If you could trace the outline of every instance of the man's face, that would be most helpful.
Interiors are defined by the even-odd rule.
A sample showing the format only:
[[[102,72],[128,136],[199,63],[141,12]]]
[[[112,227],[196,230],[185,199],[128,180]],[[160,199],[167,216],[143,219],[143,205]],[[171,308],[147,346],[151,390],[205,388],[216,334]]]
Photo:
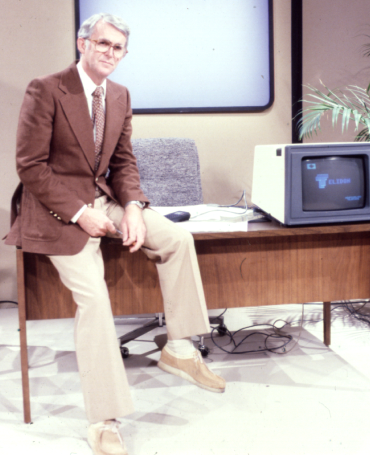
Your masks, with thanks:
[[[89,40],[81,38],[78,38],[77,43],[79,51],[81,55],[81,63],[83,68],[96,85],[100,85],[115,69],[122,58],[122,56],[117,57],[114,53],[112,47],[106,52],[98,52],[96,49],[96,44],[93,40],[104,40],[109,41],[114,45],[120,45],[125,47],[127,43],[126,37],[117,29],[111,25],[103,21],[99,21],[95,26],[94,31]]]

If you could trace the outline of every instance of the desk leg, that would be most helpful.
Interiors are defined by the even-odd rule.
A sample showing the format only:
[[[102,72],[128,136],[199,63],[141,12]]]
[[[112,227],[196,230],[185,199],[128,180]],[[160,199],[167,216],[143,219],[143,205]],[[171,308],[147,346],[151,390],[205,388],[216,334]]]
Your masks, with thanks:
[[[24,423],[31,423],[30,393],[29,385],[28,362],[27,337],[26,328],[26,308],[25,285],[24,262],[24,258],[22,249],[17,249],[17,277],[18,299],[19,324],[20,336],[20,345],[21,365],[22,381],[23,401]]]
[[[324,331],[324,345],[329,346],[331,342],[331,302],[324,302],[323,305],[323,313],[324,325],[323,323]]]

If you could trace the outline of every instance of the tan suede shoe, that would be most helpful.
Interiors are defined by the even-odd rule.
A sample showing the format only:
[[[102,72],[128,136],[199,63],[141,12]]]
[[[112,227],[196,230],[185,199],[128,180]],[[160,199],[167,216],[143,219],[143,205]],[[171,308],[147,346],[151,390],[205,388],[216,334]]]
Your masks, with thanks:
[[[101,422],[90,425],[88,431],[88,442],[92,450],[94,455],[128,455],[128,453],[125,445],[118,430],[119,422],[115,420],[110,420]]]
[[[160,359],[158,363],[158,367],[165,371],[183,378],[200,387],[213,392],[224,392],[226,384],[225,380],[208,369],[208,367],[204,364],[203,359],[199,351],[195,350],[192,357],[178,355],[173,352],[166,346],[162,350]]]

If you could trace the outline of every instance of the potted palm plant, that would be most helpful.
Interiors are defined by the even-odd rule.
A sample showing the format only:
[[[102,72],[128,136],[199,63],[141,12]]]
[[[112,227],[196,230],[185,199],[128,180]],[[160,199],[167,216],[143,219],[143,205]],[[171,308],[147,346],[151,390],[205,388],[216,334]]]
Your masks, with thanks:
[[[350,122],[354,122],[356,135],[354,141],[365,141],[370,142],[370,83],[366,90],[360,87],[353,85],[340,89],[331,90],[320,81],[324,88],[324,92],[310,85],[306,86],[309,91],[307,98],[301,101],[307,103],[307,107],[298,113],[301,117],[297,123],[299,131],[299,138],[307,137],[311,137],[315,131],[316,135],[321,128],[320,122],[323,115],[331,113],[333,128],[341,118],[342,133],[347,129]],[[363,57],[370,57],[370,43],[363,45]]]
[[[356,134],[355,141],[370,141],[370,84],[366,89],[353,85],[340,89],[336,89],[332,90],[323,84],[324,90],[322,91],[310,85],[306,86],[310,92],[303,101],[307,103],[307,107],[300,112],[302,115],[298,122],[299,134],[300,140],[304,137],[311,137],[315,131],[316,135],[321,128],[320,122],[324,114],[331,114],[333,127],[337,124],[339,119],[341,119],[342,133],[347,129],[350,122],[354,122]],[[368,52],[370,57],[370,44]]]

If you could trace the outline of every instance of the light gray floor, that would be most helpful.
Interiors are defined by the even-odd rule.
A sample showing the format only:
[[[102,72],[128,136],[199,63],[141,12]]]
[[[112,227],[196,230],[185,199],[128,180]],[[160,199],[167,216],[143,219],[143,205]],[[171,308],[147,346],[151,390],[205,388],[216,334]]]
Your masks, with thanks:
[[[131,355],[125,362],[137,412],[122,420],[122,433],[131,455],[345,455],[366,454],[370,452],[370,434],[368,416],[370,401],[369,383],[370,377],[370,330],[366,325],[349,317],[343,309],[333,310],[332,343],[329,349],[322,344],[322,305],[305,305],[304,323],[301,330],[300,325],[302,307],[298,305],[228,310],[224,320],[231,331],[255,323],[271,323],[280,318],[295,322],[284,331],[295,338],[287,345],[285,354],[261,353],[235,355],[227,354],[215,347],[210,339],[205,341],[212,351],[207,361],[212,369],[227,380],[227,388],[224,394],[209,393],[156,368],[156,363],[160,354],[159,348],[165,341],[165,329],[159,328],[128,345]],[[0,454],[55,455],[92,455],[85,439],[87,426],[85,418],[73,345],[73,323],[72,319],[28,322],[28,333],[32,413],[33,425],[23,424],[17,309],[0,309]],[[116,319],[117,336],[139,326],[141,321]],[[263,344],[262,336],[249,338],[243,349],[259,349]],[[227,344],[226,338],[217,338],[221,345]]]

